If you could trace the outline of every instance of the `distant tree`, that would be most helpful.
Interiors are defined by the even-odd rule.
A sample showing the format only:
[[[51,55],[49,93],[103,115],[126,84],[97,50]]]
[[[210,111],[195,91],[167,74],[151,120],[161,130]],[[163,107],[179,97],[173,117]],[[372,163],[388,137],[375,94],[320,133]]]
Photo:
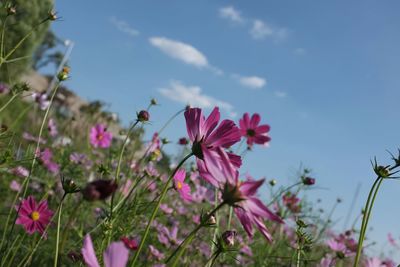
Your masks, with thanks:
[[[60,64],[62,60],[64,55],[61,51],[57,50],[58,45],[63,43],[54,33],[50,28],[45,35],[42,42],[36,50],[33,56],[32,67],[37,70],[46,66],[52,62],[56,67]]]
[[[2,1],[0,10],[1,28],[4,28],[4,22],[7,12],[5,8],[6,3],[10,3],[15,6],[16,12],[14,15],[8,16],[5,26],[5,34],[4,43],[5,55],[9,51],[28,33],[37,25],[47,17],[53,6],[53,0],[15,0],[11,1]],[[11,59],[21,58],[26,57],[26,58],[11,63],[3,64],[0,70],[0,80],[3,81],[8,82],[17,80],[19,76],[32,66],[32,55],[41,43],[49,27],[49,21],[40,25],[32,34],[15,52],[12,56]]]

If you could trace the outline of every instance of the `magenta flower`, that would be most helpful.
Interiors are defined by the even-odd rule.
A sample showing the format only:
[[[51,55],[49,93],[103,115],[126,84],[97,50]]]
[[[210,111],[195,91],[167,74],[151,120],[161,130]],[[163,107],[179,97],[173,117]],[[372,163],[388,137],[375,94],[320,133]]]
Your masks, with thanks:
[[[158,239],[160,242],[161,243],[168,247],[169,247],[172,245],[180,244],[183,241],[180,239],[178,239],[178,227],[175,223],[170,230],[166,226],[162,225],[159,225],[158,230]]]
[[[9,187],[10,187],[11,190],[18,192],[22,189],[22,187],[16,180],[12,180]]]
[[[243,118],[239,120],[240,130],[241,133],[243,137],[247,138],[247,144],[251,147],[254,143],[258,144],[263,145],[269,142],[271,139],[267,134],[270,130],[270,126],[266,124],[262,125],[259,125],[261,119],[259,114],[257,113],[253,114],[251,118],[251,120],[248,113],[243,114]]]
[[[19,210],[17,219],[15,224],[23,225],[25,229],[28,234],[32,234],[36,231],[43,234],[46,227],[49,223],[53,214],[53,213],[48,207],[47,201],[43,200],[38,205],[32,195],[27,198],[27,199],[23,200],[17,210]]]
[[[152,245],[149,245],[150,254],[157,260],[160,261],[166,256],[162,253],[156,248]]]
[[[58,132],[57,127],[55,122],[51,117],[48,122],[48,128],[47,128],[49,133],[51,137],[53,137],[57,136]]]
[[[95,126],[91,128],[90,133],[90,143],[91,143],[93,147],[98,148],[98,147],[103,148],[107,148],[111,145],[112,137],[112,133],[108,132],[106,126],[102,124],[96,124]]]
[[[126,247],[123,242],[119,241],[120,242],[112,242],[103,254],[103,258],[105,267],[125,267],[128,261],[129,255],[129,251]],[[90,235],[89,234],[85,236],[81,252],[85,263],[89,267],[100,267],[96,255]]]
[[[46,148],[39,154],[39,159],[43,166],[48,169],[51,173],[56,174],[59,172],[59,165],[52,160],[53,156],[53,155],[50,149]]]
[[[133,251],[137,250],[138,248],[138,242],[134,239],[126,237],[121,237],[121,241],[124,243],[127,248]]]
[[[28,170],[25,168],[21,166],[18,166],[10,170],[12,174],[13,174],[19,177],[24,178],[28,177],[29,175],[29,170]]]
[[[182,199],[187,201],[191,201],[192,199],[190,186],[186,183],[184,182],[186,175],[186,171],[183,169],[179,169],[176,173],[173,178],[174,180],[174,187],[179,193]]]
[[[47,109],[50,104],[50,102],[48,96],[45,92],[42,93],[38,92],[34,92],[32,95],[33,100],[38,103],[39,106],[41,110],[43,110]]]
[[[221,163],[214,165],[210,165],[209,170],[215,181],[219,183],[219,187],[222,191],[222,197],[224,202],[234,207],[234,211],[239,220],[250,238],[253,238],[253,225],[255,225],[261,233],[268,241],[272,241],[272,237],[265,225],[263,220],[266,219],[280,223],[283,223],[282,219],[277,215],[271,211],[264,205],[260,199],[256,197],[257,191],[265,181],[264,179],[258,180],[249,180],[241,182],[238,178],[239,174],[235,167],[231,163],[228,156],[225,154],[221,154]]]
[[[215,161],[219,154],[215,150],[222,150],[222,148],[228,148],[240,140],[240,131],[233,121],[229,120],[224,120],[218,125],[220,118],[220,113],[218,107],[215,107],[206,120],[200,108],[188,108],[185,112],[186,125],[189,138],[192,143],[192,152],[197,158],[197,163],[199,168],[206,169],[209,164]],[[231,157],[235,166],[240,165],[240,157],[232,154]],[[203,177],[208,181],[207,177]],[[212,180],[208,182],[212,182]]]

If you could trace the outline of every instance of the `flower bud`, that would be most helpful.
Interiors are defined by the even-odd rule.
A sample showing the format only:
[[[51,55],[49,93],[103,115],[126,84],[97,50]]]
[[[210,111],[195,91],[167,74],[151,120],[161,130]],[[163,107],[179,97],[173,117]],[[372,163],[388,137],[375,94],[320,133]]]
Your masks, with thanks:
[[[127,248],[133,251],[137,250],[138,248],[138,244],[136,240],[135,239],[131,239],[127,237],[123,236],[125,237],[121,237],[121,239],[120,239],[124,244]]]
[[[187,145],[188,143],[188,142],[187,138],[183,137],[179,139],[178,144],[181,145]]]
[[[83,189],[82,193],[84,198],[89,201],[102,200],[106,199],[107,198],[116,191],[117,187],[118,187],[114,180],[110,180],[100,179],[101,180],[97,180],[90,183]]]
[[[235,243],[235,239],[237,235],[237,232],[234,230],[228,230],[223,233],[221,237],[222,237],[223,242],[229,247],[233,247]]]
[[[390,172],[388,168],[384,166],[376,166],[374,169],[375,173],[379,176],[383,178],[389,177],[390,176]]]
[[[10,5],[6,8],[7,14],[8,16],[15,15],[16,13],[16,7],[11,5]]]
[[[273,179],[269,181],[269,183],[271,186],[275,186],[277,182],[275,179]]]
[[[315,178],[307,177],[306,177],[302,179],[303,184],[306,185],[314,185],[315,183]]]
[[[48,12],[48,20],[53,21],[54,21],[58,18],[56,12],[52,11]]]
[[[151,105],[157,105],[158,104],[156,99],[154,98],[152,98],[151,101]]]
[[[81,253],[77,251],[70,251],[67,255],[70,260],[75,263],[81,262],[83,259],[83,257]]]
[[[62,182],[62,186],[65,193],[75,193],[80,191],[79,187],[77,186],[73,180],[69,179],[63,179]]]
[[[62,70],[58,73],[57,77],[59,80],[60,81],[64,81],[69,78],[68,77],[70,69],[70,68],[66,66],[64,66]]]
[[[161,140],[162,144],[165,144],[163,145],[170,143],[170,141],[166,138],[162,138]]]
[[[144,110],[140,111],[137,115],[137,117],[138,121],[142,122],[146,122],[149,121],[150,116],[148,111]]]

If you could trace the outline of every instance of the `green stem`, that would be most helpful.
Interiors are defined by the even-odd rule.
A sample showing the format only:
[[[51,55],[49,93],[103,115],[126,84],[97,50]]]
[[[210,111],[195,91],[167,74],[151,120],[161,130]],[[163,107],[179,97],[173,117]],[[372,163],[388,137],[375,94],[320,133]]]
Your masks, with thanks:
[[[0,56],[1,60],[3,60],[4,50],[4,38],[5,34],[6,22],[7,22],[8,16],[6,16],[5,20],[4,20],[2,29],[1,38],[0,52]]]
[[[20,94],[18,93],[16,94],[15,94],[7,101],[8,102],[4,104],[0,109],[0,113],[10,104],[15,100],[15,98],[19,96]]]
[[[210,218],[221,208],[226,204],[225,202],[221,202],[218,206],[213,209],[206,217],[202,219],[201,223],[197,226],[173,252],[166,261],[167,264],[171,259],[175,258],[171,265],[171,267],[175,267],[178,263],[188,244],[190,244],[192,240],[195,236],[198,231],[207,224]]]
[[[37,151],[40,151],[40,143],[44,128],[47,119],[49,114],[50,109],[52,106],[54,98],[61,83],[62,82],[58,82],[58,83],[54,89],[50,101],[49,105],[46,110],[45,114],[40,127],[38,139],[34,153],[34,155],[32,161],[30,170],[28,175],[22,184],[22,188],[24,188],[24,189],[22,197],[23,199],[26,195],[30,180],[36,163],[37,157]],[[7,217],[5,225],[1,243],[0,246],[0,250],[2,250],[4,241],[5,241],[5,237],[11,217],[11,215],[14,209],[16,203],[20,195],[21,191],[18,191],[14,199]],[[11,237],[15,224],[18,215],[19,209],[18,210],[16,214],[12,225],[8,236]],[[9,239],[11,238],[7,238],[7,244]]]
[[[65,198],[63,197],[60,202],[55,213],[52,217],[47,225],[44,230],[39,239],[29,254],[26,255],[20,262],[18,266],[28,266],[29,262],[31,261],[34,254],[38,248],[42,240],[43,240],[47,233],[48,229],[52,223],[56,215],[60,212],[61,206],[62,205]]]
[[[61,218],[63,202],[65,198],[66,195],[65,192],[61,200],[59,208],[58,217],[57,227],[56,242],[55,258],[54,261],[54,267],[57,267],[58,263],[59,245],[60,232]]]
[[[230,207],[229,210],[229,214],[227,228],[229,231],[231,227],[231,223],[233,215],[233,207]]]
[[[131,267],[135,266],[141,251],[143,248],[151,226],[155,218],[158,211],[160,205],[168,190],[169,184],[178,170],[183,164],[183,163],[193,155],[193,153],[190,153],[178,164],[174,170],[165,184],[162,190],[161,195],[155,207],[154,208],[150,218],[146,227],[137,251],[132,262]]]
[[[130,134],[134,128],[139,122],[139,120],[136,120],[131,126],[128,131],[126,135],[125,139],[121,147],[119,155],[118,164],[117,166],[114,181],[118,184],[121,167],[122,159]],[[112,221],[113,213],[114,200],[115,196],[115,192],[114,191],[111,197],[109,222],[110,221],[111,222]],[[112,236],[112,222],[111,224],[109,236],[109,242]]]
[[[364,240],[367,227],[371,211],[378,191],[381,184],[383,180],[383,178],[379,176],[375,181],[369,193],[364,209],[364,214],[361,227],[358,243],[357,252],[353,266],[357,267],[362,253],[363,242]]]

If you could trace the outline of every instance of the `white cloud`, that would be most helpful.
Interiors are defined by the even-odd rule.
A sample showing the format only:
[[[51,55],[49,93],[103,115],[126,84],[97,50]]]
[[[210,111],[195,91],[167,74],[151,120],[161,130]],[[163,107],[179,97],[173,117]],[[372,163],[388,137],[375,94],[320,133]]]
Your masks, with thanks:
[[[297,55],[301,56],[306,54],[306,50],[303,48],[299,48],[301,47],[297,48],[292,52],[296,55]]]
[[[275,90],[274,95],[279,98],[283,98],[287,97],[287,93],[282,91],[276,91]]]
[[[260,89],[265,86],[267,82],[265,78],[260,77],[256,76],[242,76],[234,74],[232,77],[238,80],[240,84],[251,89]]]
[[[179,41],[173,40],[163,37],[153,37],[149,39],[151,44],[159,49],[164,53],[173,58],[181,61],[187,64],[193,65],[197,67],[208,67],[208,61],[206,57],[198,50],[194,47],[188,44]]]
[[[275,40],[276,41],[280,41],[286,39],[288,35],[288,31],[286,28],[280,27],[275,27],[259,19],[255,19],[253,22],[252,28],[250,29],[250,33],[252,37],[256,40],[261,40],[267,38],[271,38]]]
[[[192,106],[208,109],[210,109],[216,106],[220,107],[223,110],[231,117],[235,117],[236,115],[231,104],[214,98],[203,93],[201,88],[198,86],[185,86],[182,82],[178,81],[171,81],[168,88],[160,88],[159,91],[162,95],[174,101],[184,104],[189,104]]]
[[[227,19],[237,23],[243,23],[244,21],[243,17],[241,16],[240,11],[236,10],[233,6],[227,6],[219,9],[219,14],[221,18]]]
[[[111,17],[110,20],[110,21],[118,30],[131,36],[136,36],[140,34],[141,33],[137,30],[131,27],[127,22],[120,20],[115,17]]]

